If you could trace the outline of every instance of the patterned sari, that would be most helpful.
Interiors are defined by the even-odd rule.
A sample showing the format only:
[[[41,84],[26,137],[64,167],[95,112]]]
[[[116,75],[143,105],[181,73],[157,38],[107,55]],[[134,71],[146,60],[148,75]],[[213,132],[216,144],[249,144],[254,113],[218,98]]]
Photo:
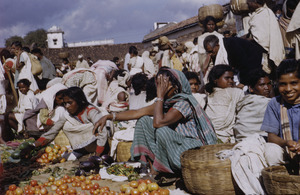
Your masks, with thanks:
[[[216,144],[217,138],[211,122],[208,117],[194,97],[192,95],[189,83],[185,76],[182,72],[173,69],[165,68],[168,70],[174,75],[181,84],[182,92],[165,101],[164,104],[164,110],[168,110],[179,105],[183,105],[185,107],[174,109],[179,109],[182,114],[186,110],[190,109],[190,117],[195,128],[188,128],[184,121],[188,124],[187,119],[180,123],[155,129],[153,126],[153,119],[148,116],[145,116],[139,119],[136,124],[134,138],[131,150],[131,159],[140,161],[140,162],[145,164],[148,157],[153,163],[153,167],[155,171],[166,172],[170,173],[179,172],[181,168],[180,159],[181,153],[187,150],[205,145]]]

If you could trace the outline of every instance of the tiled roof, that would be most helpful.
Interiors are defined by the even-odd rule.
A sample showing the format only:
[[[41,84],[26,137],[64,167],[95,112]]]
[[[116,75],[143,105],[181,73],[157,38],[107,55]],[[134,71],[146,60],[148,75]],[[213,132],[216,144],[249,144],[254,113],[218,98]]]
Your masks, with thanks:
[[[188,19],[180,22],[178,23],[171,23],[161,28],[159,28],[144,36],[143,42],[146,42],[154,40],[160,37],[161,36],[167,35],[173,32],[178,31],[191,26],[198,25],[198,16],[194,16],[194,17]]]

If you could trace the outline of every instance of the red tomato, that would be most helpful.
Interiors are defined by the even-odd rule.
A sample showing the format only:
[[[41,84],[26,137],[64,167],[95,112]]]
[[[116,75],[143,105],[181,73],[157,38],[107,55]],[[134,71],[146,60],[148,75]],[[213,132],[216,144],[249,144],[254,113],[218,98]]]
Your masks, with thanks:
[[[38,184],[36,180],[31,180],[30,183],[30,185],[34,187],[38,185],[36,184]]]
[[[9,190],[11,191],[15,191],[17,187],[15,184],[13,184],[9,186]]]

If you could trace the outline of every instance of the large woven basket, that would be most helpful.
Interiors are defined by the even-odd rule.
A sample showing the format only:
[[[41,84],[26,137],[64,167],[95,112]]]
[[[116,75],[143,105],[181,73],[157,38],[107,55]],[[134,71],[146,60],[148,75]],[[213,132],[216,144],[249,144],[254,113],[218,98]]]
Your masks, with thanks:
[[[229,159],[221,160],[216,157],[216,153],[222,150],[228,149],[232,149],[234,144],[218,144],[212,145],[203,146],[199,149],[194,149],[183,152],[181,156],[182,175],[183,177],[184,183],[189,192],[193,194],[231,194],[240,193],[239,189],[235,183],[231,173],[231,164]]]
[[[300,194],[300,176],[298,175],[289,175],[289,174],[284,166],[273,166],[263,169],[262,173],[263,181],[265,188],[268,194]]]
[[[218,22],[222,20],[223,20],[224,15],[223,12],[223,7],[221,5],[217,4],[210,4],[212,5],[203,6],[198,9],[198,19],[201,24],[205,19],[208,16],[213,16],[217,21]]]
[[[131,155],[130,150],[132,143],[133,142],[119,142],[117,146],[116,153],[116,158],[117,162],[128,162],[126,161],[130,160]]]

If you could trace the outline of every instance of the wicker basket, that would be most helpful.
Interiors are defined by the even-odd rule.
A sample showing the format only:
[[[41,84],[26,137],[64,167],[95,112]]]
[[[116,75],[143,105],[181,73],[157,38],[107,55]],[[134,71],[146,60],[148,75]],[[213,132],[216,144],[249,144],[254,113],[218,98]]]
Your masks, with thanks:
[[[223,12],[223,7],[221,5],[217,4],[213,4],[205,6],[199,8],[198,13],[198,18],[200,23],[204,23],[203,22],[207,16],[213,16],[218,22],[222,20],[223,20],[224,15]]]
[[[247,13],[249,12],[249,8],[247,2],[247,0],[231,0],[230,2],[230,6],[231,10],[234,14],[238,15],[242,14]]]
[[[130,150],[132,143],[133,142],[119,142],[117,146],[116,153],[116,158],[117,162],[128,162],[126,161],[130,160],[131,155]]]
[[[183,177],[184,183],[189,192],[193,194],[230,194],[241,193],[241,192],[235,183],[231,173],[231,164],[229,159],[221,160],[216,157],[216,153],[222,150],[229,149],[233,149],[233,144],[219,144],[215,145],[211,145],[203,146],[199,149],[194,149],[183,152],[181,156],[182,175]]]
[[[67,137],[63,131],[61,131],[63,130],[59,131],[58,135],[55,137],[54,142],[56,144],[62,146],[70,146],[70,143]]]
[[[266,190],[268,194],[300,194],[300,176],[298,175],[289,175],[289,174],[284,166],[273,166],[263,169],[262,174],[264,185]]]

